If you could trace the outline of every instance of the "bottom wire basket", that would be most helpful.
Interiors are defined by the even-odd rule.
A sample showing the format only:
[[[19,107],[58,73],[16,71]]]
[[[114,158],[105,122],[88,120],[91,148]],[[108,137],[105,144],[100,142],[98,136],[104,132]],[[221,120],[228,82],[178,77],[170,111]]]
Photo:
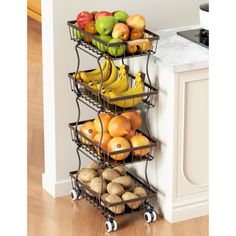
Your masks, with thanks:
[[[117,222],[113,219],[119,216],[122,216],[136,212],[144,211],[144,220],[149,223],[156,220],[156,214],[151,205],[150,205],[148,200],[156,197],[156,191],[151,186],[147,186],[140,178],[136,177],[127,171],[126,174],[127,176],[131,177],[133,185],[133,189],[140,187],[146,190],[147,196],[139,196],[133,199],[128,200],[124,200],[120,196],[120,201],[116,202],[109,202],[100,196],[103,196],[95,192],[90,188],[88,184],[78,179],[78,171],[73,171],[69,173],[71,178],[72,186],[71,196],[74,201],[79,199],[84,198],[100,211],[101,213],[107,220],[105,223],[105,228],[107,232],[113,231],[117,229]]]

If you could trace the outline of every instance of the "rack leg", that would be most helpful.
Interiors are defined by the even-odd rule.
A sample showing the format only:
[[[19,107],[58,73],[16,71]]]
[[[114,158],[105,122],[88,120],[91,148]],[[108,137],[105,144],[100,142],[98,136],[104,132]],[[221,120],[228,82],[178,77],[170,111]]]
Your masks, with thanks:
[[[76,90],[77,95],[80,96],[81,94],[80,90],[79,90],[77,82],[76,84],[76,79],[77,77],[79,72],[80,62],[80,58],[78,48],[80,44],[81,43],[77,43],[75,47],[76,54],[77,58],[77,66],[74,79],[74,86]]]

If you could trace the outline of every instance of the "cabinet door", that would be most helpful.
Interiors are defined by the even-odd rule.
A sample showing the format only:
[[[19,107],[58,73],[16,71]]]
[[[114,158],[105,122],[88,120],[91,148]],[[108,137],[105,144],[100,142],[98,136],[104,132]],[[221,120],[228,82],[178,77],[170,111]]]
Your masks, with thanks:
[[[188,195],[202,193],[208,191],[208,70],[198,70],[196,71],[188,72],[179,74],[176,78],[178,82],[176,97],[177,111],[176,119],[177,143],[176,141],[177,160],[175,160],[175,178],[174,182],[176,185],[176,197],[184,197]]]

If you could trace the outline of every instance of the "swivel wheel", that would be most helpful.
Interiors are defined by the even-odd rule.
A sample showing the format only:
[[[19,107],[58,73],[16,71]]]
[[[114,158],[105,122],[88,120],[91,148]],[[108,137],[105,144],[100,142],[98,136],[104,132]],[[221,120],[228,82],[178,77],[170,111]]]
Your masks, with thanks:
[[[116,231],[117,229],[117,224],[115,220],[109,220],[105,222],[105,228],[107,232]]]
[[[156,212],[155,211],[151,211],[149,212],[145,212],[144,215],[144,220],[148,223],[156,221],[157,217]]]
[[[72,200],[76,201],[74,200],[78,200],[82,198],[82,196],[81,196],[79,191],[76,191],[74,188],[73,191],[72,189],[70,193]]]

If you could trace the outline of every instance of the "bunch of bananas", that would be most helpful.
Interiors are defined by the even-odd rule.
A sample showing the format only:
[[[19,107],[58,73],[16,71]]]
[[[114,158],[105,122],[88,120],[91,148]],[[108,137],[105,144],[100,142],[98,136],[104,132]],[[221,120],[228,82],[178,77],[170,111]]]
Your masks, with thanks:
[[[102,88],[100,83],[101,81],[101,73],[99,67],[92,71],[86,72],[82,72],[78,73],[76,79],[80,79],[94,90],[100,92],[104,96],[108,98],[116,98],[120,97],[120,98],[144,93],[144,86],[141,77],[141,73],[139,72],[136,74],[134,87],[130,88],[129,84],[128,75],[124,64],[121,65],[119,71],[113,61],[108,59],[105,59],[101,66],[102,70],[103,78]],[[126,108],[138,105],[142,101],[142,97],[136,97],[128,99],[116,101],[112,103],[120,107]]]
[[[142,81],[141,74],[142,73],[138,72],[135,77],[135,83],[134,87],[127,90],[118,94],[114,91],[109,92],[110,98],[114,98],[121,97],[130,96],[144,93],[144,85]],[[142,97],[140,96],[132,98],[117,101],[113,102],[120,107],[127,108],[138,105],[142,100]]]

